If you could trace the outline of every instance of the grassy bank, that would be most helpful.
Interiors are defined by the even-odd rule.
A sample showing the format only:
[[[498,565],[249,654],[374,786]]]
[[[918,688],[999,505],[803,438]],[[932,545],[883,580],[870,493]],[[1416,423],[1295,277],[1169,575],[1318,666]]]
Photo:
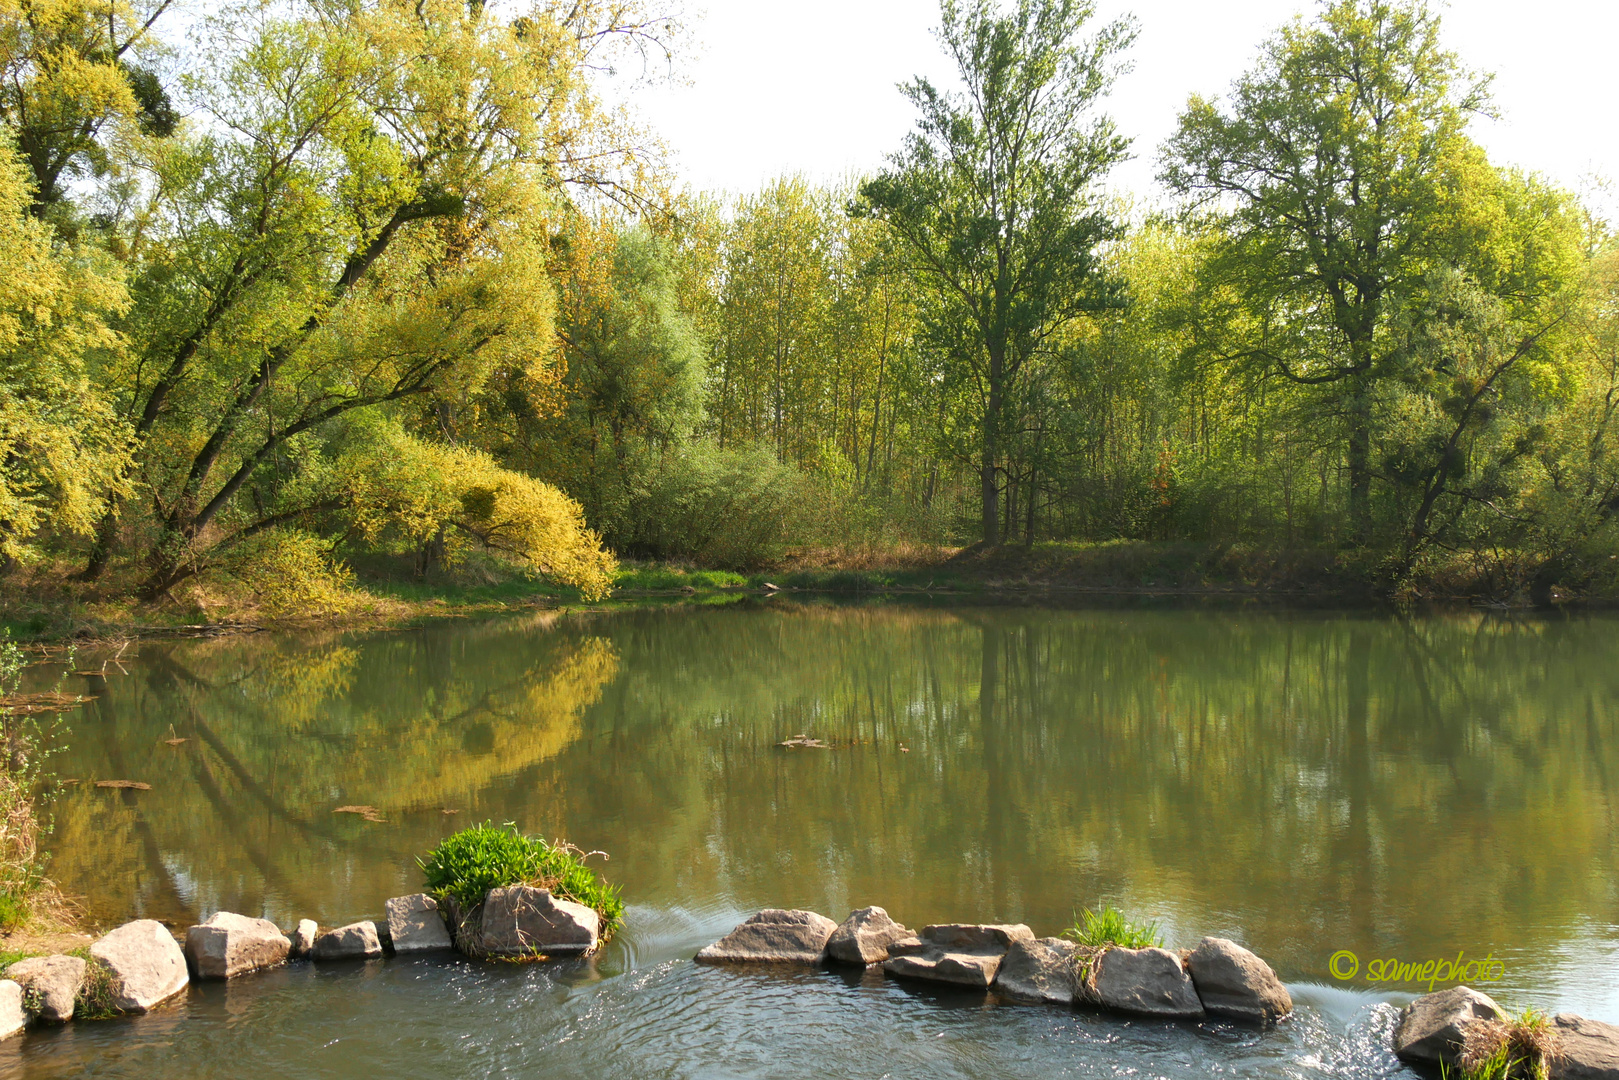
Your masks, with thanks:
[[[522,608],[610,608],[627,604],[791,592],[849,595],[906,594],[1073,598],[1085,594],[1270,598],[1292,603],[1363,604],[1391,596],[1375,555],[1319,549],[1278,550],[1242,545],[1117,541],[1104,543],[1048,543],[990,548],[801,549],[784,554],[769,567],[742,571],[628,560],[619,563],[610,598],[587,605],[577,591],[500,561],[484,560],[422,578],[408,563],[374,562],[354,567],[351,585],[338,601],[297,610],[270,609],[249,592],[196,583],[156,602],[138,602],[118,578],[92,587],[72,580],[69,566],[41,567],[8,575],[0,592],[0,626],[20,641],[41,643],[323,626],[398,627],[440,618],[486,615]],[[1405,599],[1529,605],[1528,585],[1495,567],[1458,560],[1434,564],[1398,585]],[[1608,597],[1553,592],[1554,599],[1606,602]]]

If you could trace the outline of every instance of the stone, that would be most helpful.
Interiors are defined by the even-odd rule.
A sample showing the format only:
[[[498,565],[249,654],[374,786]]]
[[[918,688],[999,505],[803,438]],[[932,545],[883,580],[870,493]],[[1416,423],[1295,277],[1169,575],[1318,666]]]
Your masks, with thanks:
[[[891,943],[914,937],[913,932],[892,920],[884,908],[877,906],[870,906],[853,911],[837,928],[826,943],[826,953],[830,959],[843,963],[867,966],[884,962],[889,956],[888,948]]]
[[[186,935],[185,954],[193,974],[200,979],[227,979],[258,970],[273,967],[286,961],[292,944],[273,922],[228,912],[217,912],[203,923],[189,928]]]
[[[1206,936],[1189,957],[1186,965],[1203,1008],[1212,1016],[1255,1022],[1275,1020],[1292,1012],[1291,996],[1267,963],[1253,953],[1229,940]]]
[[[438,904],[430,895],[420,893],[408,896],[392,898],[386,902],[388,928],[395,953],[418,952],[453,948],[453,942]]]
[[[490,956],[585,955],[595,951],[599,943],[599,915],[593,908],[573,902],[555,899],[547,889],[519,885],[493,889],[486,894],[481,913],[479,953]]]
[[[1003,959],[1013,943],[1020,940],[1033,940],[1033,932],[1023,924],[929,924],[915,939],[902,939],[889,946],[889,958],[883,966],[886,973],[896,977],[949,983],[977,988],[987,988],[994,983]]]
[[[1591,1020],[1572,1014],[1558,1014],[1553,1019],[1553,1029],[1557,1037],[1559,1055],[1550,1065],[1550,1080],[1619,1080],[1619,1027]]]
[[[86,963],[82,958],[64,955],[20,959],[6,970],[6,977],[20,984],[24,991],[25,1003],[38,1020],[55,1023],[64,1022],[72,1018],[76,999],[85,981]]]
[[[121,1012],[142,1014],[186,989],[189,982],[186,958],[180,946],[169,931],[159,922],[147,919],[134,921],[119,927],[92,944],[90,948],[92,960],[102,966],[109,976],[113,1007]]]
[[[1017,940],[1033,940],[1034,935],[1028,926],[1021,924],[929,924],[919,935],[924,942],[947,950],[963,952],[996,951],[1003,953]]]
[[[1452,1066],[1457,1066],[1467,1026],[1477,1020],[1493,1020],[1501,1017],[1501,1010],[1491,998],[1466,986],[1457,986],[1419,997],[1406,1006],[1399,1015],[1393,1038],[1395,1055],[1405,1062]]]
[[[313,949],[315,941],[318,935],[318,924],[312,919],[301,919],[290,937],[289,958],[299,959],[308,958]]]
[[[1177,954],[1161,948],[1126,949],[1114,948],[1105,952],[1097,962],[1094,1002],[1103,1006],[1120,1011],[1172,1019],[1192,1019],[1204,1017],[1205,1012],[1192,981]]]
[[[28,1019],[23,1000],[24,995],[22,986],[10,979],[0,980],[0,1039],[7,1038],[25,1029]]]
[[[1058,938],[1014,940],[1001,962],[994,983],[997,990],[1017,999],[1063,1005],[1072,1005],[1077,995],[1076,950],[1074,943]]]
[[[810,911],[800,910],[765,909],[751,917],[723,938],[699,951],[695,958],[700,963],[784,963],[814,965],[822,962],[828,942],[838,925],[828,918]]]
[[[329,931],[316,937],[310,952],[311,958],[317,961],[325,961],[351,959],[368,959],[382,956],[383,952],[374,922],[365,920]]]

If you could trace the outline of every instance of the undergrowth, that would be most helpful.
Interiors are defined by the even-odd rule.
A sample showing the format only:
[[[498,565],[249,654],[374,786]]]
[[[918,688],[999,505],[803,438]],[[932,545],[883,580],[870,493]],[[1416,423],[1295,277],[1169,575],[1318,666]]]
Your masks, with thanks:
[[[618,887],[608,885],[584,861],[584,854],[568,845],[554,845],[536,837],[525,836],[509,825],[497,827],[487,822],[453,834],[442,841],[420,863],[427,890],[439,900],[452,898],[467,911],[479,904],[490,889],[521,884],[549,889],[553,896],[592,907],[601,918],[601,938],[609,938],[622,922],[624,907]]]

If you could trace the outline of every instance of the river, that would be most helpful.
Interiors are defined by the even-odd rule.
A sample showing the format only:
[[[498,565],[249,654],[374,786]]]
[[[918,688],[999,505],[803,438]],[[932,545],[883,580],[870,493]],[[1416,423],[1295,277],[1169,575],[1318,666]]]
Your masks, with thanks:
[[[589,614],[542,612],[401,631],[255,635],[141,644],[117,658],[85,653],[63,686],[96,698],[66,719],[50,872],[103,925],[149,916],[181,928],[218,909],[329,926],[380,915],[385,898],[420,889],[416,859],[455,828],[487,820],[579,845],[629,903],[625,929],[596,959],[556,965],[477,964],[453,956],[285,969],[206,988],[151,1016],[41,1031],[0,1044],[0,1074],[28,1076],[527,1077],[1375,1077],[1407,1074],[1386,1050],[1397,1006],[1427,986],[1374,981],[1377,960],[1494,959],[1496,981],[1474,983],[1508,1006],[1572,1011],[1619,1023],[1619,619],[1604,615],[1379,614],[1137,604],[1092,608],[807,603],[785,598]],[[1010,921],[1053,935],[1102,902],[1157,923],[1171,946],[1193,946],[1206,933],[1236,938],[1268,960],[1294,993],[1296,1016],[1273,1029],[1160,1023],[1026,1006],[842,972],[741,973],[692,965],[690,955],[760,907],[808,907],[839,920],[853,907],[881,903],[900,922]],[[798,733],[829,741],[831,749],[781,749]],[[1355,976],[1335,978],[1329,958],[1352,952]],[[106,778],[150,783],[150,790],[96,788]]]

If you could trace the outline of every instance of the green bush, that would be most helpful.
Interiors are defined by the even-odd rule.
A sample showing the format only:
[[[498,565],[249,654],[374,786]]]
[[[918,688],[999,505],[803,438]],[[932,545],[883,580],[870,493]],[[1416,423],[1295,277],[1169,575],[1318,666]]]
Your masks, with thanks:
[[[592,907],[601,918],[601,936],[605,940],[621,925],[624,909],[618,888],[607,884],[583,862],[582,855],[570,847],[550,844],[540,838],[525,836],[510,826],[497,827],[487,822],[456,833],[444,839],[420,863],[428,892],[440,899],[454,898],[465,910],[478,905],[490,889],[520,884],[546,888],[556,897]]]
[[[705,443],[697,443],[648,462],[634,484],[622,528],[609,537],[621,551],[656,558],[688,558],[708,566],[731,568],[757,567],[769,562],[795,530],[807,482],[794,467],[778,462],[768,450],[722,450]]]
[[[1099,914],[1085,908],[1073,927],[1063,932],[1062,936],[1083,945],[1095,948],[1118,947],[1127,949],[1162,947],[1163,943],[1156,922],[1141,924],[1133,923],[1116,909],[1104,904]]]

